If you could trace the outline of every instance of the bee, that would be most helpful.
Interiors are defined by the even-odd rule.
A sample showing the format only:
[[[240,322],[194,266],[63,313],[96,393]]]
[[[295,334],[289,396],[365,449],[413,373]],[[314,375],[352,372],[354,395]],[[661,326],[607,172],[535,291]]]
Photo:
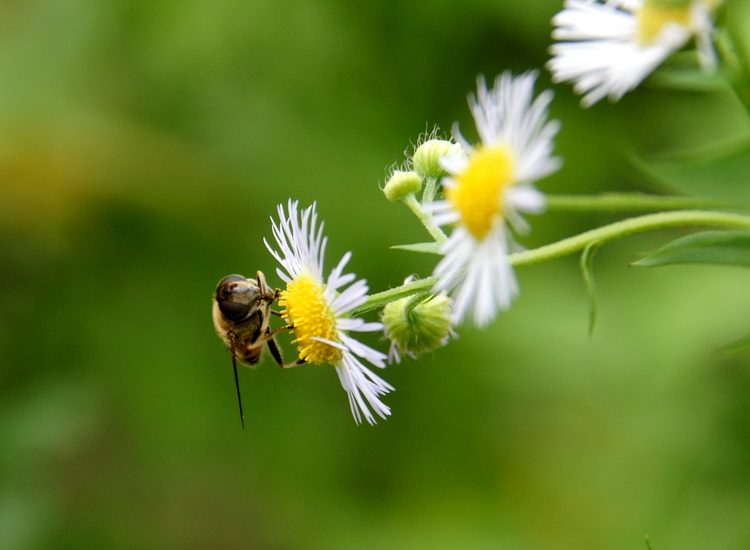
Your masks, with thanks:
[[[275,361],[284,369],[304,363],[304,359],[284,364],[279,348],[274,339],[275,335],[282,331],[293,329],[290,324],[272,331],[269,325],[270,315],[282,315],[271,309],[271,305],[278,299],[281,290],[269,288],[262,272],[258,271],[254,280],[237,274],[224,277],[218,284],[214,293],[212,311],[214,325],[217,333],[231,353],[236,388],[242,425],[244,430],[244,420],[237,368],[237,361],[249,366],[257,364],[260,360],[262,351],[266,345]]]

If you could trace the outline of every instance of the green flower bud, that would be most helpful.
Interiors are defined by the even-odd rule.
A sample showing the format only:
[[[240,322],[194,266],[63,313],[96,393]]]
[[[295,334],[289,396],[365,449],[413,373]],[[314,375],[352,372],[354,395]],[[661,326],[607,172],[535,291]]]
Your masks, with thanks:
[[[430,139],[418,146],[412,158],[414,170],[422,177],[436,178],[440,178],[447,175],[446,171],[440,166],[439,159],[444,156],[454,153],[461,150],[460,145],[446,140],[436,139]]]
[[[408,297],[388,303],[383,309],[382,318],[386,335],[391,341],[389,356],[390,361],[400,362],[401,355],[408,355],[414,358],[419,354],[425,353],[446,345],[450,336],[456,336],[451,327],[451,300],[442,293],[414,305],[414,297]]]
[[[421,189],[422,185],[422,180],[416,172],[412,171],[407,171],[395,170],[386,184],[383,190],[386,197],[389,201],[396,202],[411,194],[415,193]]]

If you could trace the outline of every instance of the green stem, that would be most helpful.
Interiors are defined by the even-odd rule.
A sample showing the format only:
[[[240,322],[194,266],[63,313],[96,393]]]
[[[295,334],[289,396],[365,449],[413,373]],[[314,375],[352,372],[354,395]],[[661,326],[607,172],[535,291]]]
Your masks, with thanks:
[[[420,279],[397,287],[368,296],[365,303],[351,310],[350,316],[356,317],[366,312],[376,309],[380,309],[390,302],[422,292],[426,291],[432,288],[437,281],[437,277],[432,276],[424,279]]]
[[[600,195],[545,195],[548,210],[575,212],[586,211],[598,211],[602,212],[619,211],[650,211],[683,210],[701,208],[718,208],[725,206],[715,201],[687,197],[651,195],[639,193],[605,193]]]
[[[403,313],[405,318],[411,322],[412,317],[412,313],[417,306],[434,297],[431,290],[427,290],[420,293],[416,293],[412,295],[405,305]]]
[[[580,251],[593,244],[600,245],[636,233],[665,228],[687,226],[702,226],[750,228],[750,216],[715,211],[693,210],[654,213],[628,219],[597,228],[563,240],[531,250],[510,254],[508,258],[510,264],[516,266],[527,265],[557,258]],[[351,311],[350,315],[355,317],[372,310],[382,308],[389,302],[429,290],[437,281],[437,277],[433,276],[415,281],[369,296],[365,303]]]
[[[402,199],[402,202],[407,205],[424,226],[436,242],[444,242],[447,238],[445,234],[439,227],[435,225],[430,214],[424,212],[419,201],[417,199],[414,194],[411,194]]]
[[[431,177],[425,177],[425,183],[424,190],[422,196],[422,203],[427,203],[432,202],[437,192],[438,188],[438,179]]]
[[[715,211],[689,210],[674,212],[663,212],[631,218],[585,232],[563,240],[531,250],[516,253],[509,256],[510,263],[515,266],[532,264],[570,254],[582,250],[591,243],[603,244],[610,241],[640,232],[671,227],[688,226],[708,226],[750,228],[750,217],[742,215]]]

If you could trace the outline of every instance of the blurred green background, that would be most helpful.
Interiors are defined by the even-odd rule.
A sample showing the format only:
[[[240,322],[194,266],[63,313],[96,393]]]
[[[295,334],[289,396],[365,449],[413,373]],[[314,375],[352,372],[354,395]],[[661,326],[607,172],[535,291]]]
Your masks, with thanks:
[[[268,359],[257,369],[240,371],[248,429],[241,431],[228,354],[212,330],[210,294],[223,275],[263,270],[276,285],[275,264],[263,245],[276,204],[295,197],[305,205],[316,200],[329,237],[329,266],[348,249],[355,253],[349,267],[379,292],[413,274],[429,275],[436,259],[388,249],[391,245],[424,240],[423,230],[405,208],[385,202],[377,185],[418,134],[436,124],[447,130],[456,119],[473,135],[466,99],[478,76],[543,67],[556,1],[523,2],[419,0],[372,3],[313,0],[252,1],[8,0],[0,9],[0,549],[106,548],[413,549],[493,548],[559,550],[644,549],[647,533],[655,550],[750,548],[750,374],[747,357],[716,351],[750,332],[748,273],[738,268],[677,267],[649,270],[627,269],[628,263],[682,233],[675,231],[633,237],[602,249],[596,259],[600,320],[592,340],[587,337],[587,297],[575,257],[519,269],[522,296],[486,331],[460,328],[460,338],[443,350],[389,367],[383,376],[398,389],[385,398],[394,415],[374,427],[355,425],[332,367],[281,370]],[[632,190],[644,182],[625,160],[631,153],[660,154],[746,133],[748,121],[729,94],[681,94],[644,86],[615,105],[604,102],[584,112],[568,87],[558,86],[552,111],[564,124],[557,142],[566,167],[538,185],[546,192],[573,193]],[[551,213],[533,220],[534,232],[523,244],[534,247],[616,219],[607,215]],[[541,72],[539,88],[550,86],[548,73]],[[282,338],[287,358],[295,350]]]

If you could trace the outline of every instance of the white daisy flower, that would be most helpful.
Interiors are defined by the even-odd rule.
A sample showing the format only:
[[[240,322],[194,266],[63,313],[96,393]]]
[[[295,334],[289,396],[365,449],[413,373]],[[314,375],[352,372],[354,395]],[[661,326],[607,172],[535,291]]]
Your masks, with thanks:
[[[360,423],[363,416],[371,425],[376,422],[373,411],[385,419],[391,411],[378,397],[395,389],[367,368],[360,359],[364,359],[376,367],[384,368],[386,355],[355,340],[347,333],[382,331],[383,325],[377,322],[367,323],[359,318],[349,318],[345,314],[365,302],[368,290],[365,280],[359,280],[342,290],[356,279],[354,274],[344,274],[344,269],[352,254],[347,252],[325,280],[323,266],[327,238],[323,236],[323,223],[318,224],[315,204],[299,212],[297,202],[289,200],[286,214],[282,205],[278,206],[279,224],[272,220],[273,234],[280,251],[276,251],[265,241],[266,246],[283,268],[277,268],[278,275],[286,284],[286,289],[282,291],[279,302],[283,308],[282,315],[293,328],[300,358],[311,364],[330,364],[335,367],[342,385],[348,394],[351,410],[356,422]]]
[[[462,151],[442,157],[441,163],[449,175],[442,180],[445,199],[426,205],[425,209],[433,213],[437,225],[457,224],[440,249],[444,256],[433,273],[439,278],[433,290],[449,292],[454,297],[453,320],[458,325],[469,313],[477,326],[484,326],[494,318],[499,310],[508,308],[518,289],[514,272],[507,258],[510,249],[515,246],[508,225],[519,233],[529,229],[521,213],[540,213],[545,207],[544,196],[533,187],[533,182],[556,171],[561,163],[559,158],[552,156],[553,139],[559,129],[558,121],[548,121],[548,108],[553,92],[546,91],[534,99],[533,92],[536,72],[527,73],[515,78],[507,72],[496,78],[494,89],[488,90],[483,78],[478,79],[478,95],[468,98],[481,143],[475,146],[468,143],[454,127],[454,137],[462,146]]]
[[[614,102],[634,88],[661,64],[667,57],[687,44],[691,37],[695,37],[701,64],[705,71],[713,69],[717,62],[712,45],[713,23],[712,13],[722,0],[686,0],[681,3],[667,3],[656,0],[608,0],[603,3],[598,0],[566,0],[562,11],[553,17],[552,22],[555,27],[551,36],[558,42],[549,49],[553,56],[547,65],[555,82],[574,82],[574,90],[583,96],[581,104],[587,107],[607,96]]]

